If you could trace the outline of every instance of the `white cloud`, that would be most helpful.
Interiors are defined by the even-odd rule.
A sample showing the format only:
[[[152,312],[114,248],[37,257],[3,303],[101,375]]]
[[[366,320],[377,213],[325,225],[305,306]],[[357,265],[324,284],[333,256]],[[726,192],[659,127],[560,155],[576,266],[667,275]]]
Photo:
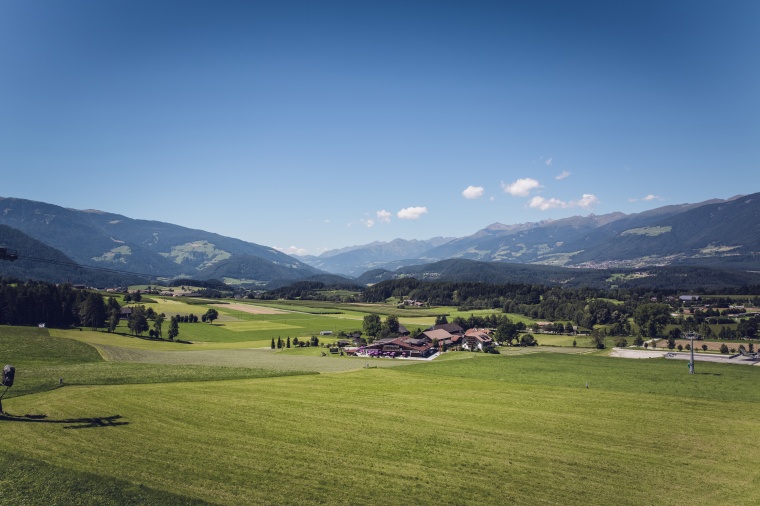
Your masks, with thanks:
[[[599,203],[598,199],[595,195],[591,194],[584,194],[580,200],[576,202],[570,204],[582,208],[587,209]]]
[[[546,166],[551,166],[552,164],[552,159],[553,161],[552,157],[549,157],[545,162]]]
[[[508,193],[514,196],[523,197],[529,196],[531,190],[541,187],[540,183],[536,180],[531,178],[521,178],[508,185],[502,182],[502,186],[505,193]]]
[[[389,223],[391,218],[391,213],[385,210],[381,210],[376,212],[377,219],[381,222],[385,223]]]
[[[629,198],[628,201],[631,202],[646,201],[663,200],[662,197],[652,194],[650,194],[640,199],[638,198]]]
[[[585,209],[587,209],[599,203],[599,199],[594,194],[585,194],[577,201],[572,201],[568,202],[553,198],[547,199],[540,196],[534,196],[529,202],[528,207],[544,211],[552,209],[558,209],[573,207],[579,207]]]
[[[484,192],[484,188],[481,186],[468,186],[461,194],[467,199],[477,199],[483,196]]]
[[[543,211],[551,209],[560,208],[564,208],[568,206],[567,203],[555,198],[547,199],[540,196],[534,196],[530,201],[528,205],[531,208],[535,208],[539,209]]]
[[[555,176],[556,181],[557,180],[561,180],[565,179],[571,175],[571,174],[569,171],[563,170],[559,175]]]
[[[413,220],[417,220],[423,215],[428,213],[427,207],[421,207],[410,207],[402,209],[396,214],[399,219]]]
[[[375,225],[375,221],[372,219],[362,219],[361,218],[360,223],[367,228],[371,228]]]
[[[276,246],[273,248],[289,255],[301,256],[308,255],[309,253],[308,249],[292,246],[285,248]]]

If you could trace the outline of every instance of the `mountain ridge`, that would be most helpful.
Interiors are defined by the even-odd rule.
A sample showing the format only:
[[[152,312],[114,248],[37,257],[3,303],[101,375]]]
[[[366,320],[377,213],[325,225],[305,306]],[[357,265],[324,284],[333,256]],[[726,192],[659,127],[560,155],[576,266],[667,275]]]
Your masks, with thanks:
[[[271,271],[259,269],[264,278],[255,281],[269,281],[275,277],[283,277],[283,267],[292,279],[318,274],[320,271],[272,248],[209,232],[152,220],[139,220],[116,214],[97,210],[82,211],[30,200],[0,197],[0,223],[16,229],[57,250],[83,266],[103,267],[126,271],[134,271],[159,277],[200,277],[205,270],[233,257],[257,258],[272,266]],[[228,262],[228,270],[215,268],[214,273],[222,277],[241,278],[235,269],[244,264]]]

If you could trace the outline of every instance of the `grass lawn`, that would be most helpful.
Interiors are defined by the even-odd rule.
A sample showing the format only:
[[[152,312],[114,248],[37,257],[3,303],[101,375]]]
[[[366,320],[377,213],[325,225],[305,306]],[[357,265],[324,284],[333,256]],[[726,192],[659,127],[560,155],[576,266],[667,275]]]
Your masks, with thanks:
[[[33,394],[4,398],[5,417],[1,418],[0,464],[4,464],[0,487],[9,503],[93,504],[479,504],[756,504],[756,489],[760,482],[760,443],[754,436],[760,428],[760,368],[704,363],[696,376],[674,361],[613,359],[599,356],[539,353],[492,355],[450,352],[443,360],[400,367],[362,369],[333,374],[359,362],[345,357],[309,355],[316,350],[205,350],[205,367],[186,362],[197,353],[110,347],[110,351],[164,362],[105,362],[87,343],[49,337],[45,329],[5,329],[0,333],[0,352],[17,366],[17,383],[9,392]],[[47,368],[64,368],[73,379],[79,370],[85,380],[49,391],[25,386],[50,376]],[[249,377],[238,377],[246,367],[219,367],[219,361],[237,354],[257,354],[262,360]],[[287,360],[322,368],[323,374],[284,376]]]

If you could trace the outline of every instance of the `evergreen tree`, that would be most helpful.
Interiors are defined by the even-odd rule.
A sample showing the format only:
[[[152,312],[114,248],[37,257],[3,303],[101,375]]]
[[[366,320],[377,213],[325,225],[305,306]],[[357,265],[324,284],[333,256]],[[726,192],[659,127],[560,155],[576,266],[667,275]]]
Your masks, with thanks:
[[[158,337],[162,339],[162,327],[164,320],[164,314],[160,314],[155,317],[153,328],[153,329]]]
[[[173,341],[179,334],[179,316],[174,316],[170,319],[170,323],[168,335],[169,339]]]
[[[108,332],[114,333],[120,319],[120,309],[111,308],[109,313],[108,322]]]

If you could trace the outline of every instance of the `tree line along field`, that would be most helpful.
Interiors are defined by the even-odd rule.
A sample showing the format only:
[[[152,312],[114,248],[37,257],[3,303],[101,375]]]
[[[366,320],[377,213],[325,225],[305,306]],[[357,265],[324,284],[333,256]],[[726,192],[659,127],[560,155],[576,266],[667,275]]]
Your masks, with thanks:
[[[108,362],[87,343],[50,335],[47,329],[9,327],[0,329],[0,355],[16,362],[17,382],[3,401],[0,489],[9,503],[92,504],[617,504],[755,504],[760,480],[760,393],[756,387],[760,369],[705,363],[691,376],[683,364],[665,360],[624,360],[595,355],[564,355],[535,352],[523,355],[449,354],[445,360],[388,368],[362,368],[337,374],[318,369],[328,362],[352,363],[332,356],[303,363],[311,371],[278,371],[275,364],[261,368],[223,367],[210,356],[206,366]],[[59,375],[82,379],[76,384],[49,387],[49,380]],[[264,355],[287,355],[269,350],[250,350]]]

